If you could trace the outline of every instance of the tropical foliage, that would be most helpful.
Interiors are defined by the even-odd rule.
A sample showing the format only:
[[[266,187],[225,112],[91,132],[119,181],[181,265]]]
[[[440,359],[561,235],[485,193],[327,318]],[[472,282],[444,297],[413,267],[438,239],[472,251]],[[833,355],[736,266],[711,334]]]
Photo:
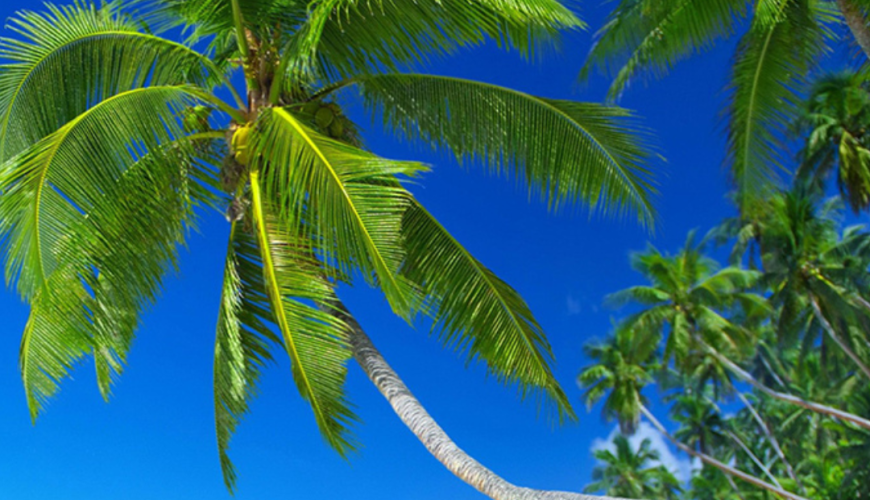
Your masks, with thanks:
[[[866,465],[870,448],[870,368],[870,232],[864,225],[846,225],[845,206],[838,197],[827,198],[815,176],[825,175],[834,164],[817,161],[811,165],[801,163],[792,188],[756,200],[753,211],[725,221],[697,244],[693,234],[681,250],[671,255],[652,247],[633,256],[632,265],[648,282],[616,293],[608,298],[611,303],[633,307],[605,342],[589,345],[587,353],[593,361],[577,378],[590,404],[604,398],[603,416],[618,419],[624,432],[631,432],[643,417],[684,452],[704,464],[692,477],[683,498],[697,500],[729,498],[851,499],[863,497],[870,488]],[[829,161],[845,162],[838,151],[820,153],[821,136],[830,143],[842,139],[819,118],[815,127],[802,128],[806,154],[797,158],[802,163],[815,154],[830,154]],[[835,116],[838,100],[821,89],[809,97],[808,108]],[[839,90],[853,78],[840,74],[822,78],[815,88]],[[652,402],[661,401],[667,410],[668,426],[657,420]],[[725,266],[711,256],[723,254],[722,246],[732,247]],[[640,471],[636,466],[630,472],[612,472],[628,482]],[[655,399],[646,386],[657,384],[660,396]],[[650,498],[634,493],[627,498]]]
[[[789,165],[788,143],[790,118],[797,113],[818,62],[836,48],[859,52],[863,61],[870,55],[870,29],[865,18],[870,3],[865,0],[761,0],[750,2],[743,0],[619,0],[614,6],[607,21],[599,31],[583,72],[585,76],[597,69],[613,77],[609,95],[616,100],[636,81],[665,75],[680,61],[703,52],[732,37],[739,36],[727,88],[729,97],[726,109],[729,163],[741,210],[751,210],[753,200],[780,186],[780,169]],[[847,138],[850,153],[855,148]],[[852,178],[859,173],[849,172]]]

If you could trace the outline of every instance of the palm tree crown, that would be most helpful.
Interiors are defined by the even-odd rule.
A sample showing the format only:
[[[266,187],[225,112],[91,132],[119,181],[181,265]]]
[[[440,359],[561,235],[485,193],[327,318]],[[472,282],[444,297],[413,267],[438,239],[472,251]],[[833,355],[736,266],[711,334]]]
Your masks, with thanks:
[[[21,345],[21,369],[31,415],[35,419],[79,358],[94,356],[101,392],[108,398],[113,380],[121,372],[142,312],[155,301],[167,273],[176,267],[178,251],[204,206],[224,210],[231,225],[215,346],[215,412],[221,463],[229,487],[236,478],[227,454],[230,437],[247,409],[264,364],[279,350],[290,358],[293,378],[326,441],[344,456],[358,446],[350,430],[356,419],[344,390],[353,327],[334,291],[342,284],[362,280],[380,290],[395,313],[409,321],[423,313],[431,317],[443,343],[463,349],[471,360],[481,360],[499,380],[538,395],[563,419],[574,415],[551,369],[552,353],[544,333],[523,299],[460,245],[407,190],[406,183],[428,169],[422,163],[384,159],[362,148],[357,129],[336,100],[339,94],[359,99],[391,132],[520,179],[552,206],[577,202],[651,221],[649,155],[628,111],[594,104],[541,98],[492,85],[453,78],[398,72],[425,63],[429,57],[493,39],[530,57],[557,41],[560,30],[582,28],[582,23],[556,0],[444,2],[425,7],[415,1],[367,2],[328,0],[315,4],[293,0],[156,0],[125,7],[121,1],[97,6],[82,0],[65,7],[47,6],[44,13],[22,12],[9,23],[16,37],[0,41],[0,126],[0,237],[3,241],[6,277],[32,308]],[[178,43],[163,34],[180,26],[188,38]],[[237,92],[232,83],[234,74],[244,75],[245,91]]]

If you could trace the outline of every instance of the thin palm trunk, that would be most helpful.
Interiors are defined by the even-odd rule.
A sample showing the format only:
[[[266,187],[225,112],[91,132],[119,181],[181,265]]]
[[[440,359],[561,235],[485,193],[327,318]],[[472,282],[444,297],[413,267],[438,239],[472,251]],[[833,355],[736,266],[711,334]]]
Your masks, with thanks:
[[[815,296],[810,295],[810,301],[816,316],[825,331],[828,335],[846,354],[858,367],[869,380],[870,378],[870,370],[845,341],[837,333],[829,322],[825,317]]]
[[[740,500],[745,500],[745,499],[736,483],[730,475],[726,474],[724,474],[724,476],[736,495]]]
[[[733,432],[729,430],[728,434],[730,438],[738,444],[738,445],[749,457],[765,474],[772,482],[772,483],[779,488],[783,488],[776,477],[772,474],[770,470],[740,438]]]
[[[727,368],[740,378],[751,385],[758,390],[767,395],[776,399],[796,405],[814,412],[835,417],[842,420],[850,422],[863,428],[870,430],[870,421],[857,415],[853,414],[825,405],[804,400],[796,396],[779,392],[772,389],[766,386],[715,349],[704,342],[700,340],[701,345]]]
[[[795,473],[793,468],[787,459],[778,441],[771,431],[769,426],[760,415],[746,396],[741,391],[735,391],[738,397],[750,413],[766,437],[771,446],[785,467],[787,473],[792,480],[795,481],[802,493],[805,493],[805,489],[802,483]]]
[[[837,3],[846,22],[856,41],[863,51],[866,56],[870,59],[870,29],[862,12],[860,7],[856,4],[855,0],[837,0]]]
[[[699,459],[704,463],[716,468],[729,475],[737,478],[787,499],[794,500],[808,500],[798,495],[787,491],[775,485],[766,482],[761,479],[734,468],[704,453],[698,451],[684,444],[671,435],[667,430],[654,416],[645,406],[641,405],[641,412],[652,424],[655,428],[678,448],[692,456]]]
[[[389,403],[402,421],[434,457],[456,476],[482,493],[496,500],[616,500],[609,497],[593,496],[576,493],[537,490],[515,486],[497,475],[460,449],[428,413],[386,361],[344,305],[336,299],[328,310],[345,321],[350,326],[349,339],[355,360]]]

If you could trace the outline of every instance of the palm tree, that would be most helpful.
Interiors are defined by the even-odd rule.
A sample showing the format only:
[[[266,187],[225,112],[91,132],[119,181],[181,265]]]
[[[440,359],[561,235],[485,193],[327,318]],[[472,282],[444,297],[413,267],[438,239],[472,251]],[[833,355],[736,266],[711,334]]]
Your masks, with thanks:
[[[615,453],[609,449],[601,449],[594,452],[594,457],[601,463],[593,469],[593,482],[583,490],[589,493],[601,491],[610,496],[632,499],[654,498],[673,499],[682,491],[675,476],[663,465],[652,465],[661,458],[659,452],[651,448],[651,441],[645,438],[635,451],[626,435],[620,434],[613,438]]]
[[[796,174],[798,182],[810,182],[817,187],[823,187],[823,180],[836,166],[837,182],[841,192],[855,213],[870,207],[870,131],[866,130],[870,122],[870,83],[863,72],[844,71],[825,75],[815,81],[798,122],[799,129],[805,133],[807,138],[802,157],[802,163]]]
[[[641,407],[648,403],[641,390],[654,380],[650,371],[655,369],[654,358],[657,349],[656,342],[650,342],[626,328],[618,328],[612,337],[603,343],[586,345],[584,349],[587,356],[597,362],[582,370],[577,380],[579,386],[585,389],[584,399],[590,408],[604,397],[602,413],[607,420],[617,419],[622,433],[628,435],[634,434],[640,422]]]
[[[558,39],[559,32],[583,24],[556,0],[444,2],[427,6],[408,0],[368,3],[334,0],[313,4],[291,0],[155,0],[124,9],[121,1],[96,5],[80,0],[73,5],[20,14],[9,22],[15,38],[0,40],[0,56],[9,61],[0,72],[0,233],[4,248],[6,278],[31,307],[21,346],[21,369],[31,416],[35,419],[78,359],[94,357],[101,392],[108,398],[113,380],[120,374],[143,310],[154,302],[201,207],[224,209],[231,225],[215,346],[215,414],[221,465],[229,488],[237,479],[228,455],[230,438],[253,397],[262,366],[279,350],[290,358],[293,378],[327,443],[344,456],[357,448],[351,429],[356,419],[344,390],[347,361],[354,356],[399,415],[449,469],[492,498],[583,498],[577,495],[531,491],[511,485],[463,453],[422,409],[342,304],[335,290],[360,278],[381,291],[395,313],[408,320],[429,313],[444,344],[461,347],[471,360],[481,360],[499,381],[542,396],[557,417],[570,419],[574,414],[551,369],[552,353],[542,329],[521,297],[463,248],[406,189],[406,181],[427,170],[420,163],[387,160],[361,148],[356,127],[337,103],[338,94],[358,98],[395,133],[520,178],[553,207],[574,202],[635,215],[651,223],[648,154],[627,110],[592,104],[545,99],[483,83],[398,71],[459,48],[495,39],[529,57]],[[190,38],[178,43],[160,34],[181,25]],[[244,76],[245,90],[233,88],[233,75]]]
[[[578,384],[587,390],[585,396],[586,402],[590,405],[605,397],[605,415],[613,414],[619,420],[621,428],[636,428],[637,415],[643,416],[663,435],[682,451],[727,474],[787,499],[802,500],[806,499],[729,465],[711,456],[685,444],[670,433],[647,407],[641,392],[645,384],[652,380],[648,370],[657,368],[654,358],[656,343],[627,329],[619,328],[611,338],[603,344],[586,352],[594,362],[585,368],[578,378]],[[617,411],[624,409],[624,414]]]
[[[614,305],[632,303],[644,306],[642,310],[629,316],[621,323],[623,327],[649,339],[664,338],[664,357],[666,362],[673,358],[681,370],[721,379],[723,374],[703,355],[702,344],[710,345],[734,354],[745,353],[754,335],[741,324],[730,321],[723,313],[739,306],[748,318],[763,317],[768,313],[764,299],[749,290],[761,279],[761,273],[730,267],[719,270],[716,262],[704,256],[690,234],[682,251],[672,256],[666,255],[651,246],[647,251],[632,256],[632,267],[643,275],[649,281],[649,285],[635,286],[610,295],[607,300]]]
[[[728,124],[728,158],[742,211],[751,210],[753,202],[769,189],[784,159],[782,143],[787,137],[782,118],[796,111],[809,71],[840,38],[838,33],[844,21],[866,56],[870,57],[870,30],[865,16],[870,3],[865,0],[840,0],[836,2],[808,0],[759,0],[755,2],[740,0],[620,0],[606,22],[582,72],[587,75],[594,67],[615,75],[609,96],[616,99],[635,79],[663,75],[681,60],[705,51],[738,32],[742,33],[736,51],[729,84],[730,100],[727,108]]]
[[[855,228],[847,229],[842,235],[838,234],[836,222],[826,214],[832,212],[833,206],[829,205],[817,211],[815,197],[807,194],[800,188],[768,198],[764,217],[760,218],[760,239],[765,278],[773,291],[771,302],[778,309],[777,334],[781,341],[801,340],[806,344],[814,342],[819,334],[830,339],[866,377],[870,378],[870,371],[863,348],[867,338],[864,327],[868,324],[870,310],[861,294],[865,289],[866,271],[870,258],[868,251],[869,237]]]

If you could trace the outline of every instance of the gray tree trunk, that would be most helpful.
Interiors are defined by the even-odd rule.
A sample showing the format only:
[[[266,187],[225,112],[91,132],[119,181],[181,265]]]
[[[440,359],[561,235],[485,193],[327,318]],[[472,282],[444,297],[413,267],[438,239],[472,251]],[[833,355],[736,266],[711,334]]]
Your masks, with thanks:
[[[673,437],[648,409],[642,405],[641,411],[657,430],[674,444],[679,449],[709,465],[716,468],[729,475],[737,478],[778,495],[783,498],[791,500],[807,500],[799,495],[786,491],[772,484],[766,482],[756,477],[734,468],[710,456],[700,452],[690,447]]]
[[[870,58],[870,29],[864,16],[859,6],[852,0],[837,0],[837,3],[846,22],[856,41],[868,58]]]
[[[825,405],[805,400],[790,394],[781,393],[766,386],[714,348],[705,343],[702,339],[698,339],[699,343],[706,351],[712,355],[733,373],[763,393],[773,398],[799,406],[817,413],[824,414],[847,421],[866,429],[870,429],[870,421],[862,417]]]
[[[609,497],[593,496],[568,492],[544,491],[514,486],[478,462],[457,446],[428,413],[382,356],[357,322],[342,303],[337,300],[330,305],[330,312],[340,317],[350,328],[350,342],[355,360],[389,403],[400,419],[423,444],[432,455],[456,476],[485,495],[497,500],[616,500]]]

